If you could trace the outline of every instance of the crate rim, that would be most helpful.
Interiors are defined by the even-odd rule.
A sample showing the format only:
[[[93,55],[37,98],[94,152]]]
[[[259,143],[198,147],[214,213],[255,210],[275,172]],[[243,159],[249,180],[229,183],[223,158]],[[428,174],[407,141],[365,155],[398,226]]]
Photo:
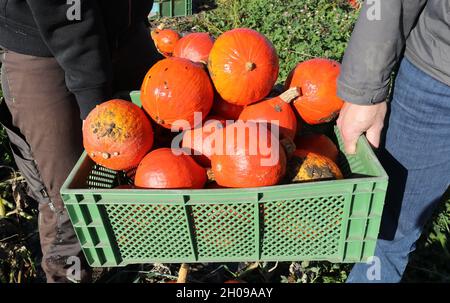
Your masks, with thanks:
[[[343,186],[348,185],[355,185],[363,183],[371,182],[388,181],[388,175],[379,161],[365,136],[363,134],[359,139],[358,145],[364,146],[367,150],[367,154],[379,173],[377,176],[371,176],[354,178],[337,180],[331,180],[316,182],[310,182],[290,184],[278,185],[261,187],[247,188],[204,189],[99,189],[77,188],[70,188],[70,185],[82,164],[87,160],[88,156],[85,150],[73,168],[60,189],[60,194],[64,195],[71,194],[83,194],[92,195],[97,193],[116,194],[136,195],[157,196],[176,196],[203,195],[207,196],[213,194],[233,195],[244,190],[248,194],[257,194],[261,192],[269,192],[273,190],[278,190],[282,189],[291,190],[300,190],[306,188],[310,190],[316,187],[317,188],[328,185],[334,185],[338,184]],[[352,155],[347,155],[347,157],[352,157]],[[337,126],[335,128],[338,134]]]

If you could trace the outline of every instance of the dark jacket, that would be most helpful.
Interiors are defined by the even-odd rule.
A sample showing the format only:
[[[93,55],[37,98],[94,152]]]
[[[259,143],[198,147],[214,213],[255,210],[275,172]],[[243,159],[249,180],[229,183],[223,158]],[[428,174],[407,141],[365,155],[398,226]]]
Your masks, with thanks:
[[[356,104],[373,104],[387,100],[389,94],[391,73],[403,54],[421,70],[442,82],[450,86],[450,0],[381,0],[365,2],[351,38],[343,60],[341,74],[338,81],[338,95],[348,102]],[[377,8],[376,3],[380,3],[379,20],[373,18]]]
[[[6,49],[23,54],[45,57],[55,57],[58,62],[65,72],[67,88],[75,95],[80,106],[82,119],[93,107],[111,96],[112,67],[111,54],[114,48],[119,46],[121,38],[131,32],[134,27],[141,26],[144,22],[148,22],[147,18],[153,4],[153,0],[15,0],[0,0],[0,46]],[[80,2],[80,20],[69,20],[68,16],[77,16],[74,10]]]

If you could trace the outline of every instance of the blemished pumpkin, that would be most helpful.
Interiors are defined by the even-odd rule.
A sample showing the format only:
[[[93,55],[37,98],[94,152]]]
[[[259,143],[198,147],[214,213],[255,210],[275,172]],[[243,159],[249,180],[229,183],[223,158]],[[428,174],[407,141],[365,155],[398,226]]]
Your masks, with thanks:
[[[321,58],[316,58],[298,64],[290,74],[285,84],[285,88],[298,87],[301,89],[301,96],[296,99],[293,103],[295,108],[303,120],[309,124],[318,124],[330,122],[338,115],[344,103],[337,95],[337,81],[340,71],[340,65],[337,61]]]
[[[173,52],[173,56],[176,57],[188,59],[194,62],[206,64],[208,60],[210,52],[214,44],[214,40],[212,36],[207,33],[192,33],[185,36],[178,41]]]
[[[186,130],[183,135],[182,148],[193,157],[195,161],[205,168],[211,167],[210,157],[213,151],[213,147],[212,145],[215,131],[220,130],[225,126],[225,121],[220,117],[210,116],[203,124],[203,126],[198,126],[194,129]]]
[[[159,25],[155,30],[151,31],[151,37],[153,40],[157,49],[163,56],[168,57],[172,57],[175,47],[177,43],[181,38],[180,34],[176,31],[171,29],[164,29],[164,25]]]
[[[300,95],[298,88],[291,88],[279,96],[271,99],[262,101],[245,107],[239,117],[239,120],[246,121],[260,122],[278,125],[280,138],[288,138],[293,140],[296,134],[298,125],[296,116],[289,103]],[[271,133],[274,133],[273,128]]]
[[[172,149],[168,148],[161,148],[153,151],[146,155],[139,165],[136,171],[135,182],[135,186],[140,188],[159,189],[198,189],[203,188],[207,180],[206,170],[199,165],[188,155],[183,154],[177,155],[173,153]]]
[[[224,33],[217,39],[210,53],[208,63],[208,68],[215,87],[217,91],[224,100],[230,103],[245,106],[261,100],[269,94],[273,87],[277,79],[279,70],[279,60],[275,49],[270,41],[263,35],[253,30],[245,28],[238,28]]]
[[[214,95],[213,87],[206,71],[198,64],[186,59],[172,57],[158,62],[150,69],[144,79],[141,89],[141,99],[143,107],[156,123],[166,128],[172,128],[174,122],[186,121],[188,125],[180,125],[180,129],[186,129],[194,127],[200,123],[208,114],[212,106]],[[194,118],[195,113],[201,113],[201,118],[198,122]]]
[[[311,181],[319,181],[339,179],[343,179],[342,173],[337,165],[330,159],[324,156],[310,152],[306,153],[301,150],[297,150],[294,155],[290,160],[288,164],[288,171],[286,175],[287,182],[291,183],[295,183]]]
[[[295,143],[298,153],[304,152],[305,153],[312,152],[326,157],[330,159],[336,163],[338,160],[339,154],[339,150],[335,144],[330,138],[323,134],[307,134],[309,135],[304,135],[296,138]]]
[[[152,148],[154,136],[150,121],[139,107],[130,102],[123,100],[115,99],[103,103],[97,106],[90,112],[83,125],[83,142],[85,150],[91,159],[96,163],[112,170],[125,170],[137,166],[150,149]]]
[[[223,100],[220,96],[220,95],[216,93],[211,112],[216,115],[220,116],[226,120],[238,120],[239,116],[242,112],[244,108],[244,106],[233,104]]]
[[[226,187],[240,188],[269,186],[278,184],[282,179],[286,170],[286,155],[277,138],[271,134],[267,127],[261,127],[258,123],[238,121],[235,123],[227,126],[221,131],[216,132],[214,140],[214,152],[210,158],[214,178],[218,185]]]

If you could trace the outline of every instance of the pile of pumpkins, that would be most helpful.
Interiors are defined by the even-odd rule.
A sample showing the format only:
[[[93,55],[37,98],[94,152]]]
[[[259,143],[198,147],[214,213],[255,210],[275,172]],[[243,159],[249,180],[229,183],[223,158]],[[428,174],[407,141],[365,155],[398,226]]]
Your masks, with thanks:
[[[336,94],[336,81],[340,71],[340,63],[328,59],[318,58],[299,63],[290,74],[285,84],[285,92],[278,96],[269,98],[279,75],[279,58],[271,42],[262,34],[252,29],[240,28],[227,31],[215,39],[207,33],[191,33],[182,37],[176,31],[159,27],[152,32],[152,38],[159,52],[166,57],[151,68],[143,80],[141,91],[142,109],[130,102],[116,99],[98,105],[88,116],[83,127],[83,139],[86,152],[95,163],[113,170],[127,170],[137,167],[134,182],[135,188],[168,189],[238,188],[269,186],[315,180],[339,179],[344,178],[337,164],[338,150],[333,141],[323,134],[299,135],[303,123],[314,125],[329,122],[335,119],[344,103]],[[239,144],[227,137],[233,129],[247,128]],[[182,137],[180,147],[175,150],[171,144],[174,136],[169,129],[177,129]],[[279,151],[278,157],[269,165],[263,163],[274,150]],[[269,154],[262,152],[260,148],[252,148],[251,144],[271,147]],[[273,136],[274,123],[279,131],[279,136]],[[220,133],[226,140],[215,140]],[[217,153],[218,149],[226,152]]]

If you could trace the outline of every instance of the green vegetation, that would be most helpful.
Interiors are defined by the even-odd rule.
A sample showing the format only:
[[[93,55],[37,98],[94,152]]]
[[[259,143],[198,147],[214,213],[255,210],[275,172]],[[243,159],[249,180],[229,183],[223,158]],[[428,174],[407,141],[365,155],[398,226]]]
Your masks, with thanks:
[[[281,67],[279,80],[284,81],[289,73],[297,63],[315,57],[326,57],[340,61],[342,57],[354,23],[357,17],[357,12],[346,4],[345,0],[336,1],[322,0],[313,0],[293,1],[275,0],[271,1],[263,0],[217,0],[217,9],[203,12],[191,18],[183,18],[183,20],[158,20],[169,24],[181,31],[205,31],[217,36],[227,30],[239,27],[248,27],[259,31],[267,36],[273,43],[280,57]]]

